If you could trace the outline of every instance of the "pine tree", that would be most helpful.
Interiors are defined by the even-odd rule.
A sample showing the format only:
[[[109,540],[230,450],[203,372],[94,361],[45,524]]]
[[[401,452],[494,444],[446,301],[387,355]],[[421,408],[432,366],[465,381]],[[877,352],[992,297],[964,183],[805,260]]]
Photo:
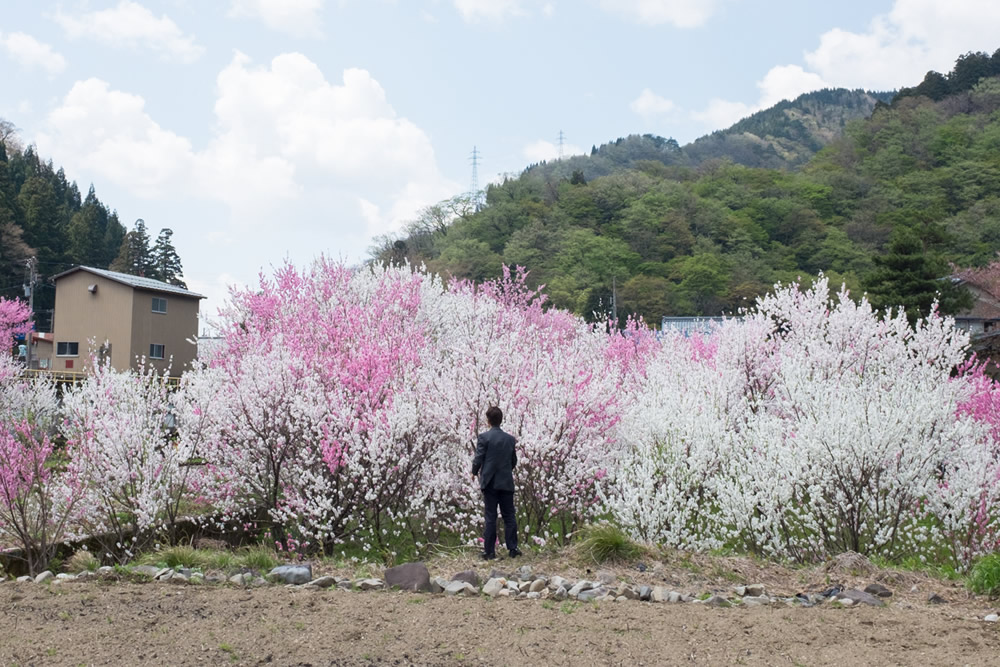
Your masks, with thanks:
[[[151,277],[182,288],[187,289],[185,282],[181,278],[183,271],[180,258],[172,244],[172,230],[164,227],[160,232],[152,250],[152,258],[153,264]]]
[[[144,220],[140,218],[136,220],[133,230],[127,233],[122,242],[118,255],[110,266],[111,270],[138,276],[151,276],[153,267],[152,254],[149,244],[149,239]]]

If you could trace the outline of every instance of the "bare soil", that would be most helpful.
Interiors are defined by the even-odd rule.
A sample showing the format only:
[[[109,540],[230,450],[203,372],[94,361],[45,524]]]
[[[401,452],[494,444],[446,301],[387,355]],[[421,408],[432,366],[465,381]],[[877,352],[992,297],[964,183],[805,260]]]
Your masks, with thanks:
[[[447,576],[472,567],[485,579],[494,568],[505,574],[526,563],[537,573],[557,574],[571,579],[592,578],[603,569],[630,583],[660,585],[687,593],[728,592],[737,584],[763,583],[773,596],[818,591],[836,583],[857,588],[878,580],[894,592],[887,607],[839,608],[828,603],[809,608],[786,606],[711,608],[696,604],[592,603],[450,597],[398,592],[313,591],[280,587],[241,589],[232,587],[93,581],[51,585],[0,583],[0,665],[365,665],[369,664],[420,665],[660,665],[683,664],[802,665],[996,665],[1000,659],[1000,624],[983,622],[983,616],[1000,609],[999,601],[969,595],[960,584],[909,572],[881,570],[848,560],[806,569],[791,569],[747,559],[684,555],[646,563],[645,573],[631,566],[600,568],[566,555],[480,563],[467,556],[441,556],[428,563],[433,576]],[[359,576],[365,572],[316,564],[313,572]],[[949,601],[941,605],[927,602],[931,592]]]

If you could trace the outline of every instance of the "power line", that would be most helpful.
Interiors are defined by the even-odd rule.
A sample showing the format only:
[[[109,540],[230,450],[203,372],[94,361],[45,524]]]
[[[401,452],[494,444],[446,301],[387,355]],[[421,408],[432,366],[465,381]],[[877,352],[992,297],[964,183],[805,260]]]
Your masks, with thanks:
[[[482,155],[474,144],[470,159],[472,170],[471,177],[470,192],[474,205],[474,210],[477,212],[482,209],[482,194],[479,187],[478,172],[478,166]]]
[[[562,160],[564,156],[564,141],[565,137],[564,132],[560,129],[558,136],[558,159]]]

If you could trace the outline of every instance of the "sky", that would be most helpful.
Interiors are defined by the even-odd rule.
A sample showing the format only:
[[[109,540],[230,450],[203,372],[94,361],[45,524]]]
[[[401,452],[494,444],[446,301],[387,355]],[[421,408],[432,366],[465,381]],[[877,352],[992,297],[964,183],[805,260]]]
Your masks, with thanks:
[[[948,72],[959,54],[1000,48],[1000,1],[986,0],[584,0],[65,0],[59,2],[0,0],[0,117],[17,125],[22,142],[35,145],[85,191],[90,185],[128,228],[141,217],[154,238],[161,228],[171,227],[189,288],[208,297],[201,309],[207,328],[232,285],[251,284],[287,260],[302,266],[321,253],[353,264],[364,260],[375,236],[396,233],[423,207],[471,189],[473,147],[477,149],[479,185],[518,173],[531,163],[558,157],[573,154],[629,134],[650,132],[686,143],[788,97],[830,86],[886,91],[919,83],[928,70]]]

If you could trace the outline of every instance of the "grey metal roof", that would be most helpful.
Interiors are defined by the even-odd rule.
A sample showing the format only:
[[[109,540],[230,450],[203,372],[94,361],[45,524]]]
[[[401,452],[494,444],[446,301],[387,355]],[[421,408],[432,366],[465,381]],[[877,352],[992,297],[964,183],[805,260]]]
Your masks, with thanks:
[[[205,296],[167,283],[149,278],[85,266],[78,266],[52,277],[53,281],[80,270],[86,271],[105,278],[114,281],[139,289],[179,295],[194,298],[206,298]]]

